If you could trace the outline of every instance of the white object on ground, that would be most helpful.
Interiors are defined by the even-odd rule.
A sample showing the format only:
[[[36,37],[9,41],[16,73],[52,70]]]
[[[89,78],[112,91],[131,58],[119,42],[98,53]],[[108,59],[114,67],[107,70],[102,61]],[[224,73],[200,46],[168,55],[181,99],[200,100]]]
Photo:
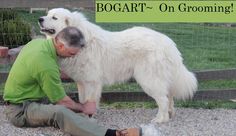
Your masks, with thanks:
[[[163,136],[163,135],[160,130],[161,129],[156,128],[154,124],[150,124],[144,125],[144,124],[140,126],[142,129],[142,133],[143,135],[141,136]]]

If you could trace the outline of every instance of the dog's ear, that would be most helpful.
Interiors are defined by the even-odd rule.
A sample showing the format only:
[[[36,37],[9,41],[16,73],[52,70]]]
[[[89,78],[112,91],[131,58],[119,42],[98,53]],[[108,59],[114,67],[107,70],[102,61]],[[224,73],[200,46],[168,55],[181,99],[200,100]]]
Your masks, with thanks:
[[[67,17],[65,19],[65,24],[68,26],[72,26],[73,19],[72,15],[67,15]]]
[[[65,24],[68,26],[70,26],[70,21],[71,23],[70,18],[66,18],[65,20]]]

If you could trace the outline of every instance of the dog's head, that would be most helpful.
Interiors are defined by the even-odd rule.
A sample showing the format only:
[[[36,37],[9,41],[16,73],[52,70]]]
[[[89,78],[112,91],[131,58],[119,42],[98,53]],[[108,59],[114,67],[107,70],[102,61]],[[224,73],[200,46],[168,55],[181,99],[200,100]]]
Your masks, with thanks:
[[[43,16],[39,18],[38,22],[41,30],[41,33],[45,34],[47,37],[48,38],[54,38],[58,32],[59,32],[64,28],[70,25],[69,23],[72,18],[72,14],[69,10],[61,8],[55,8],[57,9],[53,9],[48,12],[47,16]]]

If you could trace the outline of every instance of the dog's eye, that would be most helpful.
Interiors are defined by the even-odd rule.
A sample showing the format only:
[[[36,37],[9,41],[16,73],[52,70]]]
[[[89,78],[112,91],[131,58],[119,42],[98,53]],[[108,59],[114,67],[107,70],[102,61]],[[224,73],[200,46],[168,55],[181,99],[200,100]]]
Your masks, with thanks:
[[[54,16],[52,18],[52,19],[56,20],[59,19]]]

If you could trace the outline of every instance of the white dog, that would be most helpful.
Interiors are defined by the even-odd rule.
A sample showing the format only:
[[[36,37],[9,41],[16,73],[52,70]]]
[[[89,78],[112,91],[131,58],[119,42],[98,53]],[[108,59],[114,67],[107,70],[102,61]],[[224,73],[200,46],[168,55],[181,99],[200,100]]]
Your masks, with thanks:
[[[47,16],[41,17],[39,20],[41,31],[47,35],[47,37],[54,37],[59,31],[68,26],[76,26],[84,35],[86,44],[79,54],[72,58],[61,59],[60,61],[62,70],[78,84],[79,98],[80,102],[93,101],[99,102],[101,96],[102,86],[106,84],[112,84],[118,82],[124,82],[132,77],[136,79],[137,82],[148,95],[155,99],[159,107],[159,111],[157,115],[153,120],[155,122],[167,122],[174,114],[174,104],[173,97],[181,99],[191,98],[197,89],[197,81],[193,73],[189,72],[183,63],[183,59],[174,42],[165,35],[144,27],[135,27],[119,32],[113,32],[107,31],[96,25],[88,21],[81,13],[73,12],[73,13],[65,9],[59,8],[50,10]]]

